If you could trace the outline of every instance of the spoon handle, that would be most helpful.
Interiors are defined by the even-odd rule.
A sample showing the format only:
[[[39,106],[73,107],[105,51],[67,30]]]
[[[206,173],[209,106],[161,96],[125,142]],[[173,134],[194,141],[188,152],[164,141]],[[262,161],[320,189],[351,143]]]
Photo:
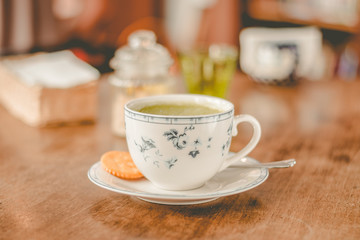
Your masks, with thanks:
[[[289,160],[284,160],[272,162],[264,163],[248,163],[244,161],[238,162],[236,164],[229,166],[232,168],[285,168],[292,167],[296,164],[296,160],[294,159],[287,159]]]

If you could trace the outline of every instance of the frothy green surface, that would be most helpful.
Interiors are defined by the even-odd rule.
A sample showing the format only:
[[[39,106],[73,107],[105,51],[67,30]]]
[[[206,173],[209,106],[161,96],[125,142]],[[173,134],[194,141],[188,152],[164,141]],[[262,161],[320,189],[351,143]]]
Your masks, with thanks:
[[[140,109],[139,112],[152,114],[161,115],[167,115],[186,116],[203,115],[214,114],[222,112],[218,109],[212,108],[205,106],[197,104],[191,103],[183,103],[181,104],[162,104],[147,106]]]

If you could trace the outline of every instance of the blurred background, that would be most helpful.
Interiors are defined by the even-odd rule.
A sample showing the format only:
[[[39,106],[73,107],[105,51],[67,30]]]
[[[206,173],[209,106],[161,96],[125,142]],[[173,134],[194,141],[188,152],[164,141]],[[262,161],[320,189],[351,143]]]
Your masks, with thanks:
[[[114,55],[115,50],[126,44],[128,35],[138,29],[148,29],[155,32],[159,43],[167,47],[175,59],[178,51],[195,46],[199,43],[226,43],[239,47],[239,32],[243,29],[249,27],[286,27],[315,26],[320,29],[323,39],[323,51],[326,62],[325,76],[337,76],[347,80],[355,79],[359,72],[360,43],[359,4],[358,0],[202,0],[149,0],[145,1],[137,0],[0,0],[0,54],[4,56],[43,51],[54,51],[66,49],[70,49],[80,58],[95,67],[103,73],[110,72],[109,61]]]

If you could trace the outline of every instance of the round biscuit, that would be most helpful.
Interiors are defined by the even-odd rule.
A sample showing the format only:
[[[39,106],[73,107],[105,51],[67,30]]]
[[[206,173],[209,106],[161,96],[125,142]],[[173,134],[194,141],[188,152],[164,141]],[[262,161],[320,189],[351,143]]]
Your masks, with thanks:
[[[131,157],[129,152],[115,151],[111,151],[104,153],[101,157],[101,164],[104,170],[117,177],[125,179],[137,179],[143,177],[142,173],[140,172],[134,163]]]

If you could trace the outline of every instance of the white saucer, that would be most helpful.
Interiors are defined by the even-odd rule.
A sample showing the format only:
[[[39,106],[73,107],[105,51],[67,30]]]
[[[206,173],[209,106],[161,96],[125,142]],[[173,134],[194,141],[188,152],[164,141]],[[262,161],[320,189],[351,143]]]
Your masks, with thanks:
[[[218,198],[235,194],[249,190],[259,185],[265,181],[269,175],[269,171],[264,168],[228,168],[217,174],[200,188],[184,191],[169,191],[157,188],[145,178],[137,180],[123,180],[108,173],[102,169],[100,162],[97,162],[89,169],[88,174],[89,179],[95,184],[103,188],[119,193],[137,197],[143,200],[154,203],[170,205],[185,205],[198,204],[212,201]],[[247,156],[247,161],[252,162],[259,162],[256,160]]]

